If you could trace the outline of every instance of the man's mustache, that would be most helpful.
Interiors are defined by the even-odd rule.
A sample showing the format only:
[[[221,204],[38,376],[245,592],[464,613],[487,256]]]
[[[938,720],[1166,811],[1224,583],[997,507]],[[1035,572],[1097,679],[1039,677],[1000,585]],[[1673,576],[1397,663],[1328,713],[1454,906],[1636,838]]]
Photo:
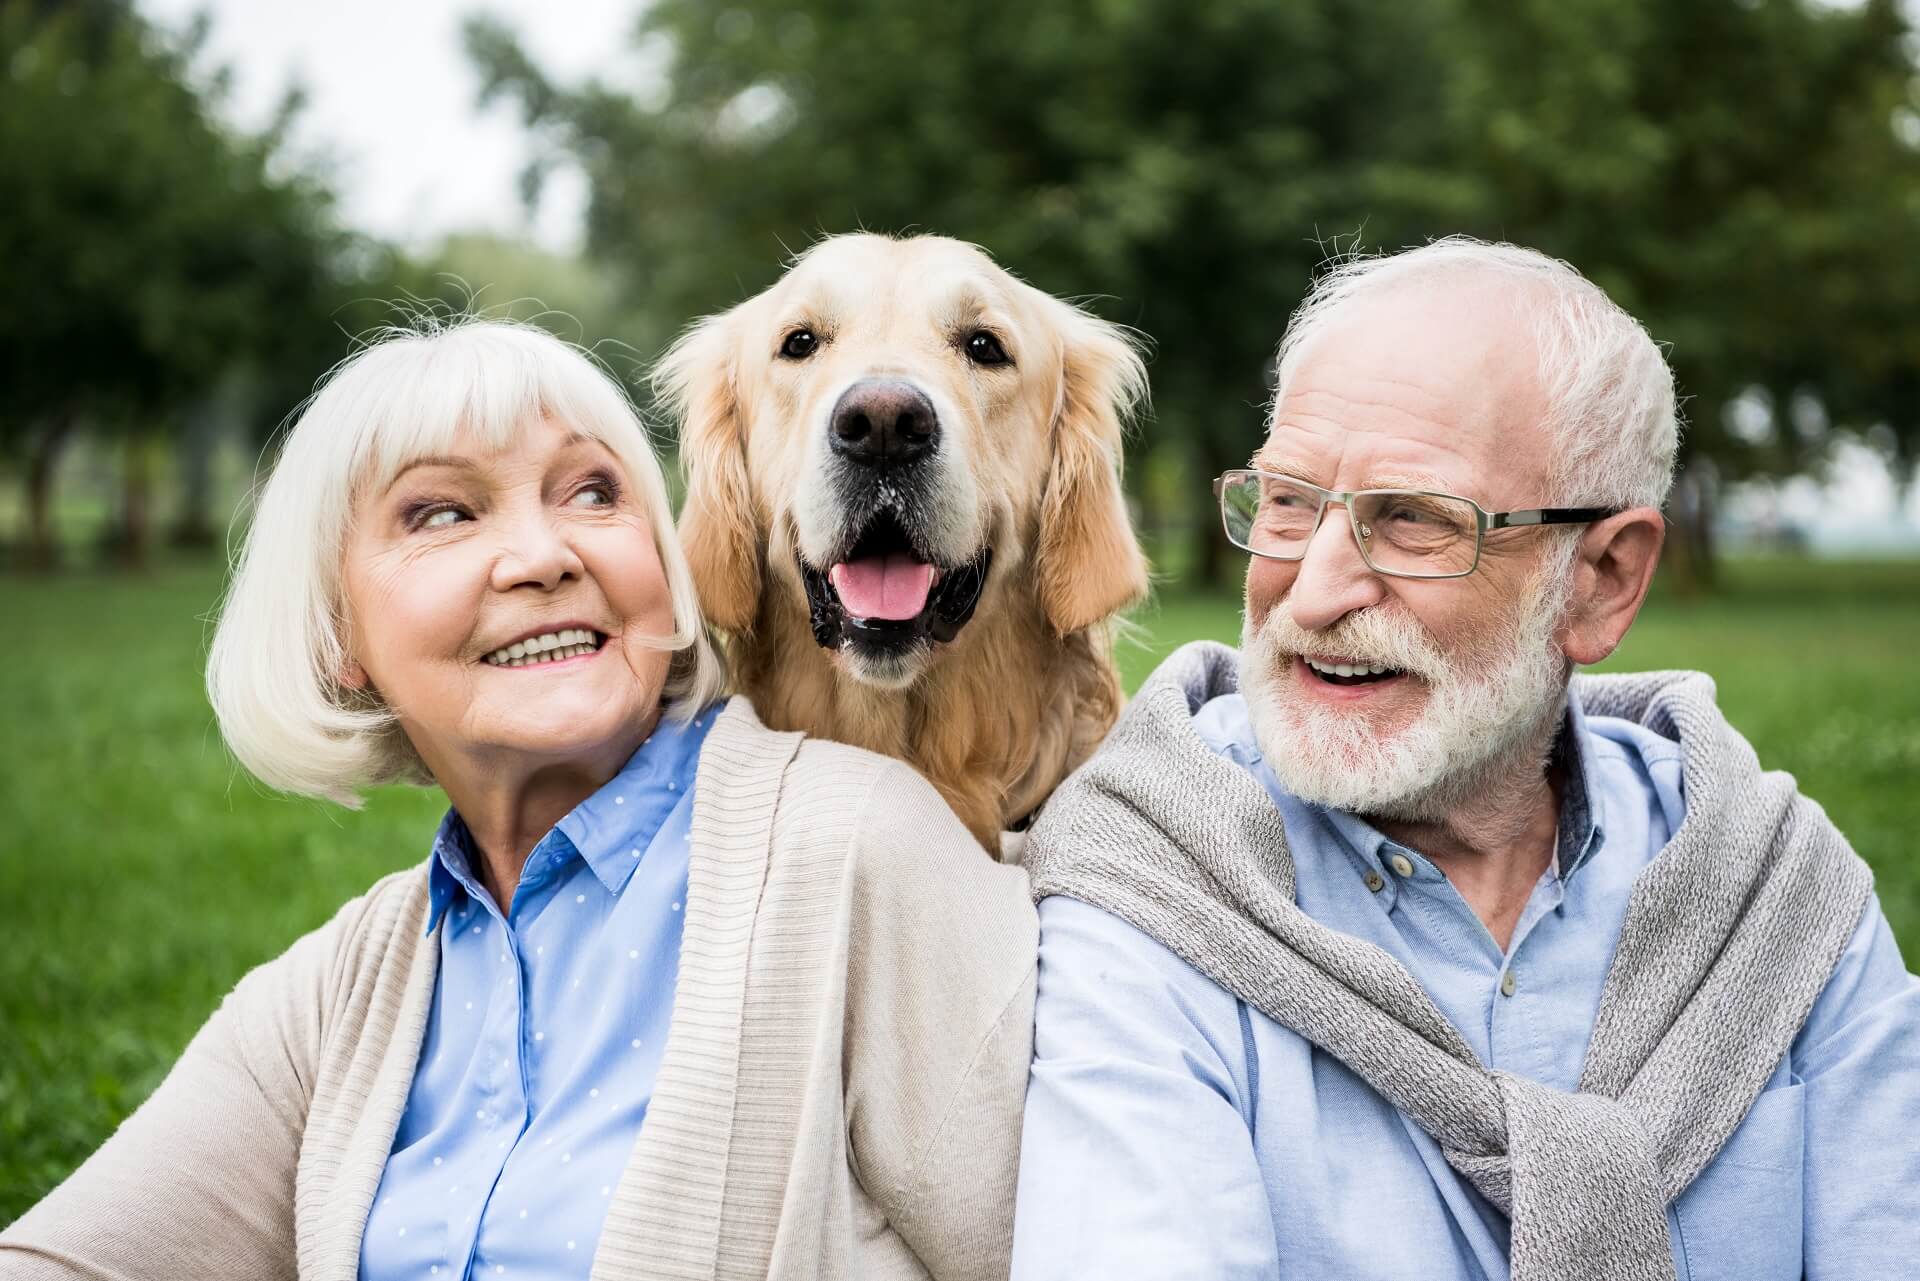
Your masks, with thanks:
[[[1402,671],[1434,684],[1445,679],[1449,672],[1447,661],[1429,634],[1415,620],[1393,609],[1377,606],[1347,614],[1327,629],[1309,630],[1294,622],[1282,601],[1271,608],[1259,629],[1275,659],[1308,658],[1324,661],[1357,661]]]

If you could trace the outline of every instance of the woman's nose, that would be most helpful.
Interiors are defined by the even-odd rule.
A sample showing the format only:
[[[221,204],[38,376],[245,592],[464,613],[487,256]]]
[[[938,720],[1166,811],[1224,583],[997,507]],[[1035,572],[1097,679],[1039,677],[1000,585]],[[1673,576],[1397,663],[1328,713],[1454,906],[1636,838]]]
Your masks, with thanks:
[[[1348,614],[1379,603],[1387,592],[1381,577],[1370,569],[1361,554],[1347,510],[1341,506],[1330,503],[1307,548],[1284,604],[1296,624],[1310,632],[1330,627]]]
[[[504,593],[526,585],[550,592],[569,579],[578,579],[584,575],[584,565],[574,547],[550,516],[543,513],[510,521],[503,531],[504,541],[493,567],[492,587]]]

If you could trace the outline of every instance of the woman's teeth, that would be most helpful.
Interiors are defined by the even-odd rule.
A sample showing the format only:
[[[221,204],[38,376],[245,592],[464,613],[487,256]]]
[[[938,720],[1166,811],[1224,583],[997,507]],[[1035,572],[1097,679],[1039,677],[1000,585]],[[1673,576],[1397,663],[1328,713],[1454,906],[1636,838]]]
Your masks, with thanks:
[[[520,667],[555,662],[596,651],[605,640],[599,633],[585,629],[567,629],[530,638],[495,651],[484,658],[486,663],[497,666]]]

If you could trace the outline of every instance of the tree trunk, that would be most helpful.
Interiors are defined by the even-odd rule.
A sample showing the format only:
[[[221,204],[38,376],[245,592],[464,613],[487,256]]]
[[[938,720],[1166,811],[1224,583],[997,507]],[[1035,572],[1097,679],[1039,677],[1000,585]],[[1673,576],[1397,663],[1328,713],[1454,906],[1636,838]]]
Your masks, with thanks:
[[[1717,580],[1713,528],[1718,482],[1711,463],[1698,458],[1685,467],[1676,480],[1669,505],[1670,534],[1662,561],[1670,588],[1678,595],[1689,598],[1711,591]]]
[[[169,535],[170,544],[180,548],[203,549],[213,546],[217,537],[211,517],[213,460],[219,437],[217,416],[205,409],[191,414],[176,454],[180,472],[180,509]]]
[[[74,414],[62,413],[46,421],[31,448],[26,476],[26,491],[28,526],[24,565],[31,571],[49,571],[57,566],[59,555],[53,520],[53,495],[55,472],[60,453],[71,434],[74,423]]]
[[[149,564],[151,547],[153,444],[146,436],[135,434],[127,438],[123,447],[121,525],[117,542],[118,561],[126,569],[144,569]]]
[[[1197,474],[1191,482],[1194,499],[1192,588],[1210,592],[1225,587],[1236,587],[1244,568],[1244,553],[1235,548],[1225,537],[1219,503],[1212,491],[1213,479],[1224,472],[1245,465],[1245,455],[1215,439],[1201,439],[1194,452]]]

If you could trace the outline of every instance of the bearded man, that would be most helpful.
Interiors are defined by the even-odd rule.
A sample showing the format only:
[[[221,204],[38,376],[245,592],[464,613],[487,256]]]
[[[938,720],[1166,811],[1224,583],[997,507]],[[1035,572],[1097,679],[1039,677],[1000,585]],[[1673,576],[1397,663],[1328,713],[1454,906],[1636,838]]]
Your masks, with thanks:
[[[1204,642],[1175,652],[1149,681],[1099,753],[1049,802],[1026,847],[1042,924],[1036,1032],[1016,1224],[1015,1278],[1307,1277],[1517,1280],[1892,1278],[1920,1269],[1920,1006],[1864,866],[1818,806],[1767,772],[1717,710],[1706,675],[1570,676],[1614,651],[1643,603],[1659,554],[1678,429],[1671,372],[1642,327],[1569,267],[1524,249],[1453,239],[1395,256],[1344,263],[1316,285],[1283,339],[1270,434],[1250,466],[1215,482],[1229,538],[1250,553],[1242,652]]]

